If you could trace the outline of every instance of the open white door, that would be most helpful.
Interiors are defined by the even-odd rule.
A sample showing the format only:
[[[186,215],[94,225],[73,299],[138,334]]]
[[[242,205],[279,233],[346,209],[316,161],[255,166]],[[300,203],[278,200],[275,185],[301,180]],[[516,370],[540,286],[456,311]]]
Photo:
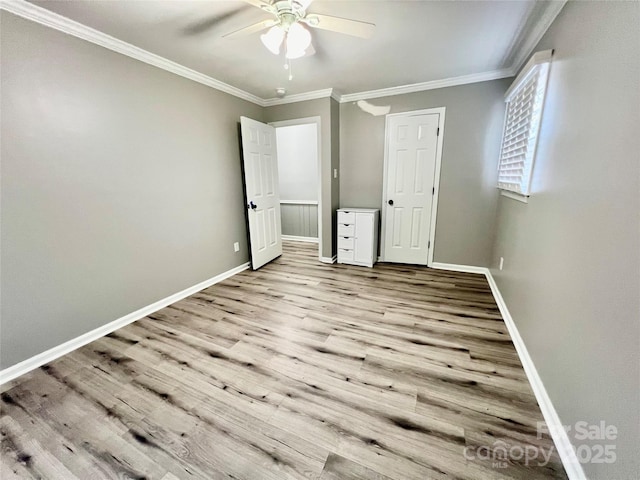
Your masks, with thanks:
[[[256,270],[282,254],[281,223],[278,170],[275,131],[274,127],[241,116],[241,125],[246,203],[248,210],[249,233],[252,269]]]
[[[427,265],[431,246],[430,235],[434,218],[432,218],[437,179],[437,161],[439,157],[439,135],[440,113],[406,114],[387,115],[387,131],[386,162],[384,176],[385,189],[384,193],[383,254],[384,261],[414,264]]]

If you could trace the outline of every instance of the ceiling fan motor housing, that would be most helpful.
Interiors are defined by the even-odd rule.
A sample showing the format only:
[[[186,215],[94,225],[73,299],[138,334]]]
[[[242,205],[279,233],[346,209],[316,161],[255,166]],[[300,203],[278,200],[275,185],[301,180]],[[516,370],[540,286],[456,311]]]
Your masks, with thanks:
[[[306,13],[302,4],[296,1],[282,0],[275,2],[272,7],[280,22],[280,26],[286,31],[288,31],[289,27],[293,24],[304,18]]]

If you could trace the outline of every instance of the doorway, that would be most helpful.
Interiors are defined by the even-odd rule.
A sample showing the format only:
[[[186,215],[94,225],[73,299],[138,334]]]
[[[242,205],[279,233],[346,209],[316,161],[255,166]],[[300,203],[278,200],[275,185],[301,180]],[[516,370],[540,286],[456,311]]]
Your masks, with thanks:
[[[318,258],[322,259],[322,225],[321,218],[322,206],[320,174],[320,117],[310,117],[269,123],[275,128],[278,156],[278,168],[280,188],[280,200],[282,224],[282,239],[315,243],[318,243]]]
[[[384,166],[382,218],[382,261],[423,265],[430,266],[433,262],[433,256],[440,171],[444,130],[445,107],[387,115]]]

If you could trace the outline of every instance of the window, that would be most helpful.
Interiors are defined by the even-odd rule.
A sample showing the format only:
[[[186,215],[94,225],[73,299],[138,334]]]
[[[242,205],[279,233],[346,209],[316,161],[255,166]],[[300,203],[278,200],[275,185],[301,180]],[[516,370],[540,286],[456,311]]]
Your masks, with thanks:
[[[525,197],[529,196],[531,179],[544,101],[552,50],[535,53],[518,76],[505,95],[506,111],[504,129],[498,171],[498,188]]]

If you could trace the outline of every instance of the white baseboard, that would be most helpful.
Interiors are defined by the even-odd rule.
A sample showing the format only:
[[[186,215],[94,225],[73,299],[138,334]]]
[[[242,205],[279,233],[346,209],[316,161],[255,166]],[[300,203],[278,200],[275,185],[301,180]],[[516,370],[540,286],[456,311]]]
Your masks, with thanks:
[[[248,262],[172,295],[151,304],[66,342],[0,371],[0,385],[10,381],[28,372],[54,360],[110,333],[180,300],[249,268]]]
[[[453,271],[457,272],[472,273],[481,274],[486,275],[489,271],[487,268],[483,267],[453,264],[444,263],[436,262],[432,262],[431,268],[435,269]]]
[[[318,240],[319,241],[317,237],[307,237],[299,236],[285,235],[281,235],[282,240],[295,241],[313,243],[318,243]]]
[[[568,477],[571,480],[588,480],[578,459],[574,448],[565,430],[540,377],[523,340],[512,318],[505,302],[489,269],[485,269],[485,274],[493,295],[503,318],[540,408]]]
[[[526,374],[558,452],[566,472],[570,480],[588,480],[577,457],[573,446],[564,428],[540,377],[530,355],[493,277],[490,270],[484,267],[451,264],[434,262],[430,267],[437,269],[469,273],[484,274],[488,282],[495,300],[515,347]]]
[[[335,255],[331,257],[320,257],[320,261],[324,263],[331,264],[335,263],[337,260],[337,255]]]

